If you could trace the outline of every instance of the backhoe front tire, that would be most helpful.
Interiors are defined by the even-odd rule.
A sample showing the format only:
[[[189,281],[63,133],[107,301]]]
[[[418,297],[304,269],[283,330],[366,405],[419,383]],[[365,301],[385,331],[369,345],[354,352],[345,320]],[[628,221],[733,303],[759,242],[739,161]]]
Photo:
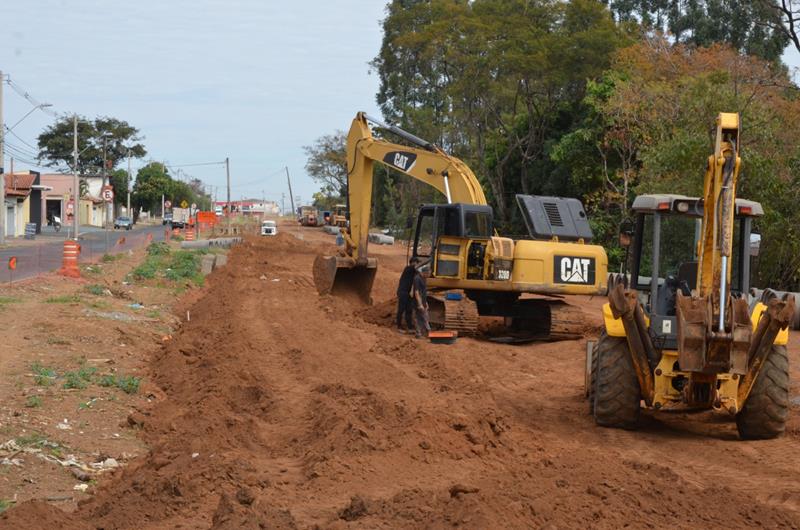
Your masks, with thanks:
[[[789,367],[786,346],[773,345],[770,353],[760,371],[742,410],[736,416],[737,429],[741,438],[750,440],[774,438],[784,433],[789,411]]]
[[[593,412],[596,423],[601,426],[628,429],[635,428],[639,418],[640,410],[641,393],[626,339],[618,337],[611,337],[604,333],[600,338],[597,345],[596,354],[597,371],[595,375],[594,406]]]

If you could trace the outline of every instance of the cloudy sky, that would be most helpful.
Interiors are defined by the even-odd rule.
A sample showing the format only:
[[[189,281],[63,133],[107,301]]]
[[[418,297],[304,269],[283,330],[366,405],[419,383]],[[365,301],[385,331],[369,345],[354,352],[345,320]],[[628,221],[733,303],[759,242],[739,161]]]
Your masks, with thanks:
[[[294,193],[306,201],[318,187],[305,175],[303,146],[336,129],[346,129],[358,109],[378,114],[375,102],[378,81],[367,65],[380,48],[381,36],[379,21],[384,17],[384,0],[123,0],[1,0],[0,13],[5,38],[0,49],[0,69],[38,101],[52,103],[55,113],[118,117],[141,129],[151,158],[177,166],[231,159],[232,199],[253,196],[277,200],[287,191],[283,167],[287,165],[293,178]],[[31,167],[19,159],[32,159],[37,134],[54,119],[37,110],[15,128],[6,155],[16,154],[16,167]],[[224,199],[224,166],[184,166],[182,170],[218,188],[220,201]],[[5,121],[10,127],[30,110],[31,104],[7,86],[5,92]],[[800,64],[797,52],[787,53],[787,61],[793,66]]]
[[[347,129],[356,111],[363,110],[377,114],[375,99],[378,83],[368,66],[381,44],[380,20],[385,16],[383,0],[310,0],[290,2],[273,0],[17,0],[0,2],[0,15],[5,33],[0,52],[0,69],[38,101],[52,103],[54,112],[120,117],[140,129],[151,158],[174,166],[231,159],[232,199],[245,195],[280,200],[281,193],[287,192],[284,165],[293,177],[294,194],[306,201],[318,187],[305,175],[303,146],[336,129]],[[15,167],[28,168],[19,158],[30,158],[37,134],[54,119],[38,110],[17,126],[7,140],[18,158]],[[10,127],[31,108],[30,102],[5,86],[5,121]],[[184,171],[220,188],[219,199],[224,200],[224,165],[184,167]]]

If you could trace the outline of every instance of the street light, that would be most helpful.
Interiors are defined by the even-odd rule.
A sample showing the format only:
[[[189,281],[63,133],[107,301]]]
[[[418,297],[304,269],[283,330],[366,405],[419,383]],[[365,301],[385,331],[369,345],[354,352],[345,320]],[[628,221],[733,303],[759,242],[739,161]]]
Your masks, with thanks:
[[[54,105],[47,103],[42,103],[34,107],[13,125],[11,127],[7,127],[7,132],[10,132],[12,130],[31,114],[37,110],[51,107]]]

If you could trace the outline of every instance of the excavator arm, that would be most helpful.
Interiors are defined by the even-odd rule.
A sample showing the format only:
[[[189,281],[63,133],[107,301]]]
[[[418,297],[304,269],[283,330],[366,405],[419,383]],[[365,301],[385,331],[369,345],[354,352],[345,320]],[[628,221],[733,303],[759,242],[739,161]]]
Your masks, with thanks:
[[[487,204],[481,185],[469,167],[459,159],[449,155],[436,146],[394,126],[386,125],[360,111],[352,122],[347,141],[348,192],[350,219],[350,227],[347,253],[360,264],[367,264],[368,234],[372,202],[373,176],[373,164],[377,162],[397,170],[436,189],[446,197],[448,202],[483,205]],[[373,137],[368,122],[374,123],[408,141],[413,147],[393,143]]]

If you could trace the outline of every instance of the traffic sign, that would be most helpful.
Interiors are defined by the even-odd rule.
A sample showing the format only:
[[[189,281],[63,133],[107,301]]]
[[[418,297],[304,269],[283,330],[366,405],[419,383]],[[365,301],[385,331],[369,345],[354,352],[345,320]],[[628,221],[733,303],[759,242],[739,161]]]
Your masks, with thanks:
[[[197,207],[196,203],[192,203],[191,205],[191,209],[196,211]]]
[[[185,200],[184,200],[179,204],[181,204],[181,208],[187,208],[189,205],[187,201]]]
[[[114,198],[114,193],[113,189],[109,185],[102,190],[102,197],[105,202],[113,202]]]
[[[171,208],[172,204],[170,200],[165,200],[164,203],[164,207],[167,208]]]
[[[17,257],[15,256],[11,256],[8,261],[8,269],[12,271],[17,269]]]

